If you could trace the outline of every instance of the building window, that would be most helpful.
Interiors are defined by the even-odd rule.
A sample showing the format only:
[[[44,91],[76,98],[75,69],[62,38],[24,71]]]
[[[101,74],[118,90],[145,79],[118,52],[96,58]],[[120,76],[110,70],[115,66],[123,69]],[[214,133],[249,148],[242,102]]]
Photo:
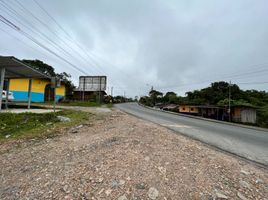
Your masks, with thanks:
[[[189,109],[192,111],[194,111],[194,108]]]
[[[183,110],[185,110],[185,107],[183,107]]]

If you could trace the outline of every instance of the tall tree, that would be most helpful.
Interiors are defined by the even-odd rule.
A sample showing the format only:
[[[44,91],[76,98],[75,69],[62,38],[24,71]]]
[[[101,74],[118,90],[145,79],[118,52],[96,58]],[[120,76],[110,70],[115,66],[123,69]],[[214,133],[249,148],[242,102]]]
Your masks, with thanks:
[[[71,95],[72,95],[73,90],[75,87],[71,80],[71,75],[65,72],[59,73],[55,73],[55,69],[51,66],[47,64],[42,61],[35,59],[37,60],[23,60],[23,62],[29,65],[35,69],[51,77],[56,77],[61,80],[62,83],[64,83],[66,90],[66,95],[67,97]]]
[[[51,66],[47,64],[42,61],[35,59],[37,60],[21,60],[25,63],[29,65],[35,69],[51,77],[55,77],[56,76],[55,69]]]
[[[159,100],[163,97],[163,93],[159,91],[155,90],[151,90],[149,93],[149,95],[151,99],[153,105],[155,105],[158,101]]]
[[[171,91],[172,92],[168,92],[164,95],[163,100],[163,102],[168,103],[176,103],[177,98],[177,94],[176,93]]]

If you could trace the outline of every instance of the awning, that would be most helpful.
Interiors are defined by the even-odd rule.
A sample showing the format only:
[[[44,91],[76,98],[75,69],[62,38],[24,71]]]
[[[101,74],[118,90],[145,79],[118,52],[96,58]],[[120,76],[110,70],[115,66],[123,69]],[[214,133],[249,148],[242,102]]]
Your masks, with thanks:
[[[0,68],[5,68],[5,77],[6,79],[23,78],[47,78],[51,79],[52,78],[43,73],[38,71],[32,67],[28,65],[23,63],[23,62],[16,58],[11,56],[0,56]]]
[[[4,83],[4,79],[8,79],[23,78],[28,78],[29,80],[28,93],[28,108],[30,108],[31,99],[31,95],[32,79],[37,78],[46,78],[51,79],[51,77],[50,77],[28,65],[23,63],[23,62],[16,58],[11,56],[0,56],[0,111],[2,108],[3,91]],[[7,107],[8,97],[8,92],[7,90],[6,101],[6,105]]]

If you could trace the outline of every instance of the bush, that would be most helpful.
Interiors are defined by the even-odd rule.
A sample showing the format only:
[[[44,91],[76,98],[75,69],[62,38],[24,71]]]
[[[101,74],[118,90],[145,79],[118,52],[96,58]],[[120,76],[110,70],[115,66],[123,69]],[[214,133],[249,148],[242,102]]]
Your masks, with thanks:
[[[257,110],[257,125],[259,126],[268,128],[268,106],[264,106]]]

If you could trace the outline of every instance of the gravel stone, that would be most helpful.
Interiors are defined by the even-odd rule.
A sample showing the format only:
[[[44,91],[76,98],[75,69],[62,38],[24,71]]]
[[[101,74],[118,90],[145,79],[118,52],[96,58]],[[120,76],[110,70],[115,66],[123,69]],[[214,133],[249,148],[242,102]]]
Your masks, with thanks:
[[[248,200],[246,197],[239,192],[238,191],[237,196],[242,200]]]
[[[247,171],[242,169],[240,172],[245,175],[249,175],[251,173]]]
[[[126,196],[124,195],[122,196],[121,196],[117,199],[120,200],[128,200]]]
[[[159,194],[158,190],[156,188],[152,187],[150,189],[149,187],[148,193],[148,197],[153,200],[157,199],[157,198]]]
[[[136,189],[141,189],[142,190],[146,189],[146,185],[143,183],[140,183],[136,184]]]
[[[96,113],[87,123],[82,128],[76,129],[79,124],[67,129],[55,129],[57,136],[45,139],[36,138],[32,140],[15,140],[11,137],[7,140],[0,141],[0,200],[25,199],[88,199],[92,200],[103,199],[117,199],[122,196],[135,200],[149,199],[149,188],[154,187],[151,198],[171,200],[176,199],[187,199],[206,200],[216,198],[215,191],[223,194],[230,199],[241,199],[245,198],[250,200],[265,199],[268,195],[268,170],[225,153],[214,149],[201,143],[150,122],[139,119],[116,110],[110,112]],[[97,108],[78,108],[82,111],[91,111]],[[71,134],[71,130],[77,130],[77,134]],[[245,182],[250,185],[250,189],[246,186]]]
[[[229,198],[225,195],[221,193],[217,192],[216,195],[216,200],[224,200]]]
[[[251,189],[251,188],[250,184],[245,181],[239,181],[240,186],[246,188]]]

